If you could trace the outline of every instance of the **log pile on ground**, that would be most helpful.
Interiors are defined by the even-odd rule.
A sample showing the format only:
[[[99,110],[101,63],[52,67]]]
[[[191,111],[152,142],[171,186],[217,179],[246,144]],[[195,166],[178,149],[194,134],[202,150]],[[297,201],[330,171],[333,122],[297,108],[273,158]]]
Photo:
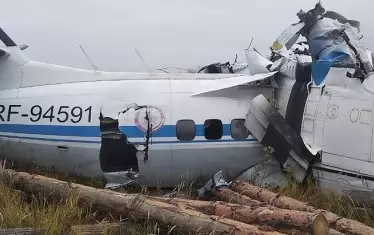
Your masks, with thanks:
[[[230,187],[213,191],[214,196],[220,201],[208,201],[177,198],[169,198],[150,196],[139,194],[129,194],[107,190],[94,188],[78,184],[70,183],[38,175],[34,175],[23,172],[18,172],[11,170],[2,170],[7,176],[8,184],[27,193],[44,193],[51,194],[61,197],[67,197],[73,193],[77,196],[82,203],[89,203],[100,211],[124,217],[131,217],[139,219],[150,219],[159,223],[173,226],[173,230],[184,231],[190,234],[196,232],[200,234],[256,234],[260,235],[291,234],[352,234],[359,235],[374,234],[374,228],[353,220],[342,218],[331,212],[313,208],[304,203],[288,197],[280,196],[268,190],[240,181],[234,182]],[[103,234],[103,227],[96,225],[72,226],[71,234]],[[122,227],[118,223],[111,227]],[[17,234],[17,233],[5,233],[1,234]]]

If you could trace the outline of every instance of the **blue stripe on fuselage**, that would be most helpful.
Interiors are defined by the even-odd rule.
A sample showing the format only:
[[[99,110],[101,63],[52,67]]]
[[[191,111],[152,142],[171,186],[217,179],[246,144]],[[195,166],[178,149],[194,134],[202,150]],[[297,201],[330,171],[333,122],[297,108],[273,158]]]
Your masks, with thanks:
[[[99,126],[78,126],[48,125],[36,125],[14,124],[0,124],[0,132],[27,134],[47,135],[62,136],[85,137],[100,137],[100,130]],[[165,125],[157,131],[152,133],[152,137],[176,137],[176,125]],[[128,138],[139,138],[144,137],[144,133],[135,126],[121,126],[120,129]],[[201,125],[196,125],[196,137],[204,136],[204,125],[200,124]],[[230,124],[223,124],[223,136],[231,136]]]
[[[9,138],[21,139],[34,140],[45,141],[60,142],[81,143],[99,144],[102,141],[88,140],[82,140],[62,139],[53,139],[49,138],[31,137],[17,136],[7,135],[0,135],[0,137]],[[255,139],[235,140],[225,140],[219,139],[221,140],[202,140],[182,141],[151,141],[151,144],[173,144],[194,143],[207,143],[212,142],[210,143],[219,142],[223,143],[238,142],[254,142],[258,141]],[[131,142],[134,144],[145,144],[145,141],[141,142]]]

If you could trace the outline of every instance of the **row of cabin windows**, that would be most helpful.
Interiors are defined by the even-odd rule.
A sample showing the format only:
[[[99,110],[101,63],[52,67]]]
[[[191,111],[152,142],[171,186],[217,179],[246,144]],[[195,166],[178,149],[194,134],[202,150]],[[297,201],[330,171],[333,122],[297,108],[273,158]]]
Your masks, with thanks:
[[[176,135],[179,141],[189,141],[195,139],[196,133],[195,122],[192,120],[179,120],[176,124]],[[221,120],[217,119],[209,119],[204,122],[204,135],[206,139],[211,140],[217,140],[222,138],[223,134],[223,125]],[[249,136],[249,132],[244,125],[245,119],[232,119],[230,127],[231,137],[234,139],[245,139]]]

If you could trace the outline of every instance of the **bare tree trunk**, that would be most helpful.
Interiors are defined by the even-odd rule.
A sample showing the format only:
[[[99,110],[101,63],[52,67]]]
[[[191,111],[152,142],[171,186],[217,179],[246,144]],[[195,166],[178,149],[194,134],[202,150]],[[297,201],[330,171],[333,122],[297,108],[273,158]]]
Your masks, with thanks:
[[[258,206],[264,204],[264,203],[257,200],[254,200],[244,195],[242,195],[229,189],[225,188],[224,188],[220,190],[214,190],[212,191],[213,195],[220,199],[221,200],[231,203],[250,206]]]
[[[312,212],[315,213],[323,213],[329,223],[333,228],[339,232],[346,234],[353,235],[370,235],[374,234],[374,228],[357,221],[341,217],[332,212],[319,209],[309,206],[305,203],[286,196],[281,196],[267,189],[262,188],[245,182],[240,181],[236,181],[231,184],[230,188],[235,191],[241,194],[245,195],[249,197],[275,206],[280,208],[287,209]]]
[[[108,190],[98,189],[86,186],[62,181],[38,175],[33,175],[22,172],[17,172],[10,170],[4,170],[3,176],[10,176],[9,183],[19,189],[33,193],[37,193],[42,192],[55,195],[62,197],[68,197],[74,194],[83,202],[87,202],[95,206],[102,211],[125,216],[131,216],[141,219],[150,219],[165,224],[177,225],[179,229],[190,231],[190,232],[199,231],[199,233],[207,234],[214,231],[214,234],[229,234],[238,235],[244,234],[273,235],[283,234],[275,231],[264,230],[260,227],[255,225],[251,225],[228,219],[222,219],[217,216],[209,216],[197,211],[187,209],[181,205],[176,206],[168,203],[152,200],[141,195],[129,195]]]
[[[256,186],[249,183],[244,182],[240,181],[233,181],[230,187],[232,190],[241,194],[262,202],[273,205],[280,208],[296,210],[301,211],[313,211],[314,209],[313,207],[309,206],[305,203],[289,197],[279,195],[267,189]]]
[[[270,226],[275,228],[279,231],[285,232],[285,230],[295,229],[308,232],[312,232],[315,234],[327,235],[329,230],[329,226],[325,216],[320,213],[314,213],[302,211],[290,210],[267,206],[250,206],[228,203],[219,201],[215,202],[180,199],[177,198],[173,199],[162,198],[156,197],[152,197],[153,199],[158,200],[176,205],[180,205],[182,204],[200,211],[206,214],[218,216],[250,224],[258,224]]]

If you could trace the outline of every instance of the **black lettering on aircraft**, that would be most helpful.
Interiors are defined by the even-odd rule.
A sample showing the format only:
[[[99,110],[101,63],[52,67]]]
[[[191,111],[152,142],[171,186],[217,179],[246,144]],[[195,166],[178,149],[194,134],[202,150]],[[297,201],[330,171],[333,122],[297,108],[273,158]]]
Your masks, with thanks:
[[[69,113],[66,111],[63,110],[70,108],[68,107],[70,106],[60,106],[59,110],[58,111],[57,115],[60,115],[57,117],[57,121],[59,122],[63,122],[62,123],[67,121],[69,117]],[[60,117],[61,114],[64,118]]]
[[[92,106],[85,107],[75,106],[72,107],[68,106],[59,106],[55,107],[54,105],[45,107],[43,107],[40,105],[34,105],[29,109],[25,110],[24,108],[22,111],[22,105],[16,104],[10,105],[0,105],[0,121],[5,122],[11,122],[14,117],[25,118],[29,119],[32,122],[38,122],[46,119],[50,122],[56,121],[62,123],[69,121],[73,123],[79,123],[85,121],[90,123],[92,120]]]
[[[9,105],[9,108],[7,118],[8,123],[10,120],[11,115],[14,114],[19,114],[19,112],[17,111],[12,111],[12,108],[21,107],[21,105]]]
[[[30,119],[32,122],[36,122],[40,121],[41,118],[48,119],[51,123],[55,118],[58,122],[62,123],[66,122],[70,119],[71,123],[78,123],[84,120],[87,120],[87,122],[91,122],[92,118],[91,116],[92,114],[92,106],[88,106],[90,107],[84,109],[84,108],[77,106],[70,108],[70,106],[60,106],[56,109],[55,106],[51,106],[44,111],[42,107],[39,105],[35,105],[31,107],[30,112],[31,116]]]
[[[5,120],[3,116],[1,115],[3,114],[5,110],[5,106],[4,105],[0,105],[0,120],[4,122]]]

